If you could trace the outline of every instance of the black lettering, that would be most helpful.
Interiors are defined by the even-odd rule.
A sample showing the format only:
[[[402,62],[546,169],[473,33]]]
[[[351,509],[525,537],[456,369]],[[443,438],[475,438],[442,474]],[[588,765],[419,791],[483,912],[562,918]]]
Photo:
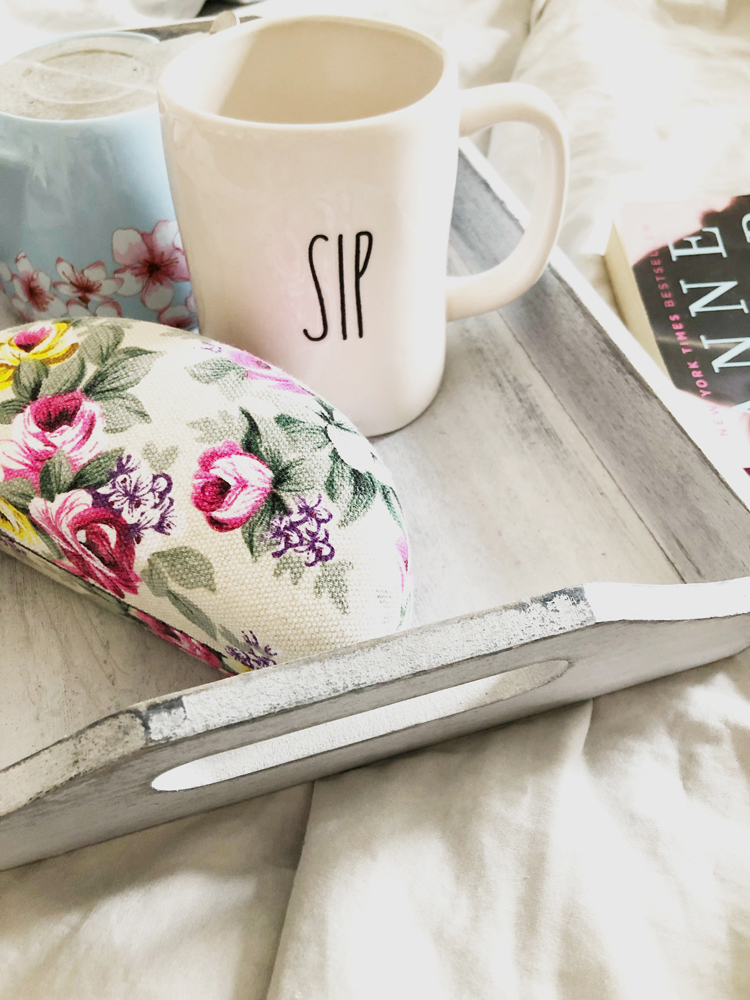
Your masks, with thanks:
[[[361,299],[360,280],[367,268],[372,250],[373,242],[373,237],[371,233],[367,231],[361,231],[356,234],[355,249],[355,293],[358,328],[358,334],[359,338],[363,338],[363,323]],[[366,253],[363,263],[360,262],[360,239],[367,236],[368,244]]]
[[[343,234],[339,234],[338,239],[338,265],[339,275],[340,297],[341,327],[343,341],[347,339],[346,314],[345,289],[344,259],[343,254]]]
[[[313,254],[313,249],[317,240],[322,239],[328,242],[328,237],[322,234],[315,235],[309,244],[308,253],[309,264],[317,295],[321,312],[323,328],[322,333],[317,337],[312,336],[307,329],[303,329],[304,335],[311,341],[320,341],[326,337],[328,330],[328,324],[323,293],[315,269]]]

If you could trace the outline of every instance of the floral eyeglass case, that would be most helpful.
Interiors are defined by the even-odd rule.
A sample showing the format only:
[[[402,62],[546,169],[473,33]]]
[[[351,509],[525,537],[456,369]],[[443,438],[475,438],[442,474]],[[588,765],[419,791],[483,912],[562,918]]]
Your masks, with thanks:
[[[173,327],[117,318],[36,323],[0,332],[0,548],[71,587],[132,618],[217,669],[236,674],[393,632],[404,624],[410,604],[407,545],[401,508],[390,475],[367,441],[343,415],[290,376],[247,353]]]

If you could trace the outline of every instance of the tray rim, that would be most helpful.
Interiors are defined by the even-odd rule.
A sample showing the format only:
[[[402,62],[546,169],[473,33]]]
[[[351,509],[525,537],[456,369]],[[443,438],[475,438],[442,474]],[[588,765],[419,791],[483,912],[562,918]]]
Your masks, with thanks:
[[[189,739],[210,730],[266,717],[255,711],[258,699],[244,691],[241,699],[234,699],[234,691],[249,685],[265,685],[285,671],[294,671],[302,683],[295,688],[303,694],[297,704],[328,700],[412,676],[420,676],[505,649],[509,649],[592,625],[619,622],[677,622],[729,618],[750,615],[750,576],[708,583],[632,584],[601,582],[557,590],[522,601],[512,602],[399,631],[382,637],[336,648],[325,654],[304,657],[278,664],[273,670],[249,671],[140,701],[106,715],[0,770],[0,779],[54,749],[96,730],[102,724],[112,725],[135,718],[144,724],[136,728],[146,739],[134,752],[175,739],[175,733],[168,734],[162,715],[186,697],[196,701],[210,692],[216,693],[227,714],[220,726],[204,711],[191,722],[185,714],[179,739]],[[359,681],[345,672],[340,674],[339,692],[326,689],[317,693],[305,681],[309,671],[330,662],[357,658],[360,654],[410,642],[412,637],[425,640],[425,650],[430,653],[429,639],[449,626],[460,629],[463,624],[495,625],[493,619],[513,614],[533,619],[524,623],[523,637],[506,633],[508,643],[482,649],[484,635],[474,636],[479,644],[459,660],[389,670],[390,676],[361,675]],[[278,693],[289,694],[282,680]],[[121,750],[114,759],[101,762],[111,763],[125,755]]]
[[[333,655],[289,662],[272,671],[251,672],[134,705],[108,716],[4,769],[5,803],[0,806],[0,870],[6,869],[344,770],[475,731],[661,677],[740,652],[750,646],[750,576],[734,580],[694,584],[591,584],[421,627],[336,651]],[[446,689],[560,663],[563,669],[512,696],[391,728],[373,737],[366,735],[253,771],[178,790],[154,789],[153,780],[180,765],[300,732],[330,722],[355,720],[363,713],[447,693]],[[451,659],[443,644],[430,641],[451,626],[466,633],[469,644],[460,660]],[[623,677],[622,658],[643,647],[644,635],[669,653],[665,656],[646,655]],[[607,636],[608,657],[602,656],[596,634]],[[389,659],[390,646],[416,656]],[[88,811],[89,826],[69,821]],[[107,805],[125,810],[113,820]],[[298,684],[288,685],[284,674],[295,673]],[[500,704],[503,717],[486,716]],[[68,815],[62,833],[53,827]],[[453,683],[440,685],[452,673]]]

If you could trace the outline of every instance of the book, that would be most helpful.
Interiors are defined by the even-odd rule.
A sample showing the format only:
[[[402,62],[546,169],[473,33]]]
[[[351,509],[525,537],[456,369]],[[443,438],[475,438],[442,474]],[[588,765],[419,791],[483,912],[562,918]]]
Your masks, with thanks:
[[[750,476],[750,195],[729,198],[708,198],[674,202],[626,204],[613,224],[605,258],[617,302],[627,327],[682,392],[693,398],[726,454]]]

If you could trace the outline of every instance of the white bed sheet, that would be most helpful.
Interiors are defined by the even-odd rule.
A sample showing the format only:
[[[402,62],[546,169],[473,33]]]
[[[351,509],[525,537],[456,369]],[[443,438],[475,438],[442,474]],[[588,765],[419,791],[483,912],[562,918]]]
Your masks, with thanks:
[[[533,27],[516,64],[513,79],[537,85],[549,93],[566,117],[571,137],[571,168],[569,200],[559,243],[606,300],[613,301],[602,260],[613,215],[623,202],[686,198],[708,194],[733,195],[750,191],[750,2],[742,0],[537,0],[532,11]],[[536,137],[528,126],[505,124],[494,128],[488,158],[527,204],[532,184]]]
[[[375,1000],[485,1000],[746,1000],[750,995],[750,657],[746,656],[365,769],[148,831],[0,875],[0,1000],[198,1000]],[[542,85],[558,101],[571,126],[573,159],[571,196],[562,241],[575,260],[606,292],[596,258],[616,199],[709,189],[734,193],[750,190],[750,12],[740,0],[549,0],[534,5],[532,31],[521,52],[515,78]],[[347,10],[399,19],[437,34],[460,54],[466,84],[508,77],[531,19],[531,0],[351,1]],[[492,158],[523,197],[528,195],[530,146],[520,127],[504,127],[493,135]]]
[[[61,34],[98,29],[113,29],[183,20],[196,16],[202,5],[202,0],[0,0],[0,58],[4,59],[33,47]]]
[[[750,993],[750,860],[747,848],[750,829],[750,655],[725,664],[703,668],[316,783],[306,837],[286,917],[269,1000],[660,1000],[746,1000]]]

